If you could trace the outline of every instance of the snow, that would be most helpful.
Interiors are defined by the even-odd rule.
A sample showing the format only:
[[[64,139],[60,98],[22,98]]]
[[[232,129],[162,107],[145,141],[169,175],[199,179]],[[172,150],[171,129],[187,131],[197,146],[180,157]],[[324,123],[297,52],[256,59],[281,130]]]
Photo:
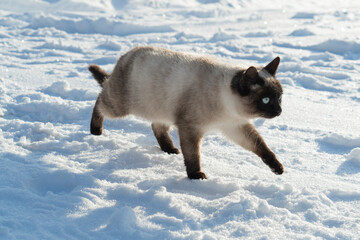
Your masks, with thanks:
[[[352,1],[296,1],[292,0],[256,1],[243,0],[129,1],[95,0],[1,0],[0,6],[0,239],[358,239],[360,230],[360,41],[359,35],[360,23],[359,3]],[[158,146],[148,121],[132,116],[116,120],[106,120],[102,137],[89,134],[89,123],[93,106],[100,88],[87,70],[88,64],[97,63],[110,72],[119,56],[136,45],[155,45],[175,50],[208,54],[242,66],[266,64],[276,56],[282,57],[277,76],[284,86],[283,115],[272,120],[256,119],[254,124],[285,167],[285,174],[277,177],[254,155],[235,145],[216,132],[205,137],[202,147],[202,166],[209,179],[201,181],[187,180],[182,157],[163,153]],[[178,146],[178,140],[175,128],[171,134]]]

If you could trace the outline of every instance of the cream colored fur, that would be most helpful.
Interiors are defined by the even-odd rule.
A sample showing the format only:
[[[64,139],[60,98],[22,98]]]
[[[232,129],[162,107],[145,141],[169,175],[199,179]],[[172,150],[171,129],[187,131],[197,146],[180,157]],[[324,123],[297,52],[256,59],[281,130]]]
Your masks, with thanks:
[[[123,117],[129,114],[133,114],[151,121],[153,130],[161,148],[168,153],[179,153],[178,149],[175,148],[168,133],[170,125],[174,125],[178,127],[182,152],[184,156],[187,171],[189,178],[206,178],[205,174],[201,172],[200,161],[200,144],[202,137],[208,130],[218,129],[235,142],[260,156],[267,165],[275,172],[279,174],[283,172],[282,166],[276,159],[275,155],[270,151],[261,137],[248,120],[260,116],[253,104],[254,96],[243,96],[233,87],[235,76],[239,73],[244,74],[248,70],[209,57],[186,53],[181,53],[154,47],[136,47],[121,57],[110,76],[97,66],[88,68],[103,88],[95,104],[91,125],[91,132],[97,135],[101,134],[104,117]],[[260,76],[265,82],[265,86],[270,86],[272,81],[278,81],[264,68],[256,69],[251,67],[249,71],[250,75]],[[260,91],[263,86],[255,83],[249,88],[255,92]],[[275,59],[273,66],[269,68],[275,72],[280,59]],[[246,80],[238,79],[239,83]],[[251,76],[246,76],[251,80]]]

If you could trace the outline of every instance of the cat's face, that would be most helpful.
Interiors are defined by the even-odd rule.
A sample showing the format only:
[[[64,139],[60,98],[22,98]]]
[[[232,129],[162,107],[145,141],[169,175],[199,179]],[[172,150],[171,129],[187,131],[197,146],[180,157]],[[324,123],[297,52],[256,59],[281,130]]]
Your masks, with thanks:
[[[254,117],[273,118],[280,115],[282,111],[281,104],[281,99],[283,91],[280,82],[275,78],[275,74],[280,61],[279,57],[275,59],[265,67],[261,69],[257,69],[253,67],[248,68],[245,72],[243,72],[239,83],[237,91],[244,100],[245,104],[246,112]]]
[[[282,89],[281,85],[276,79],[272,79],[270,83],[265,83],[265,85],[261,86],[254,90],[252,92],[249,96],[249,103],[248,107],[251,112],[258,117],[269,118],[273,118],[280,115],[282,111],[281,105]]]

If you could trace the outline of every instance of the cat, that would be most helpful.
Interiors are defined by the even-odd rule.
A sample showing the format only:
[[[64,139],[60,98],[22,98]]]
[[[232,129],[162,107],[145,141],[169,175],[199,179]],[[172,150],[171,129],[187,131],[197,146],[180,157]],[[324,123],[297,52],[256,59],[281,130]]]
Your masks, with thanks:
[[[149,46],[140,46],[134,48],[119,58],[112,73],[108,73],[95,64],[90,65],[88,69],[103,89],[97,99],[93,110],[90,128],[91,133],[95,135],[102,135],[104,117],[117,118],[132,114],[146,119],[152,122],[152,129],[161,149],[170,154],[179,154],[180,152],[174,145],[169,135],[170,126],[175,125],[178,130],[181,149],[184,159],[188,179],[207,179],[206,175],[202,172],[200,162],[200,147],[202,138],[207,131],[215,129],[219,130],[228,138],[248,150],[259,156],[263,161],[276,174],[281,174],[285,171],[282,165],[250,122],[254,118],[274,118],[281,114],[281,106],[282,86],[275,76],[280,60],[278,56],[266,66],[257,68],[252,66],[246,69],[219,61],[210,57],[172,51],[161,48]]]

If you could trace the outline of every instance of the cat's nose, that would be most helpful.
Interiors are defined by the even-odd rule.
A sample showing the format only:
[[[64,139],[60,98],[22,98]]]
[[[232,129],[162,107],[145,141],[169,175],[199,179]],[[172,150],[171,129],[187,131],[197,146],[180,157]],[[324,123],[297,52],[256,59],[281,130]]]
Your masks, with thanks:
[[[280,106],[276,111],[277,116],[279,116],[282,112],[282,110]]]

